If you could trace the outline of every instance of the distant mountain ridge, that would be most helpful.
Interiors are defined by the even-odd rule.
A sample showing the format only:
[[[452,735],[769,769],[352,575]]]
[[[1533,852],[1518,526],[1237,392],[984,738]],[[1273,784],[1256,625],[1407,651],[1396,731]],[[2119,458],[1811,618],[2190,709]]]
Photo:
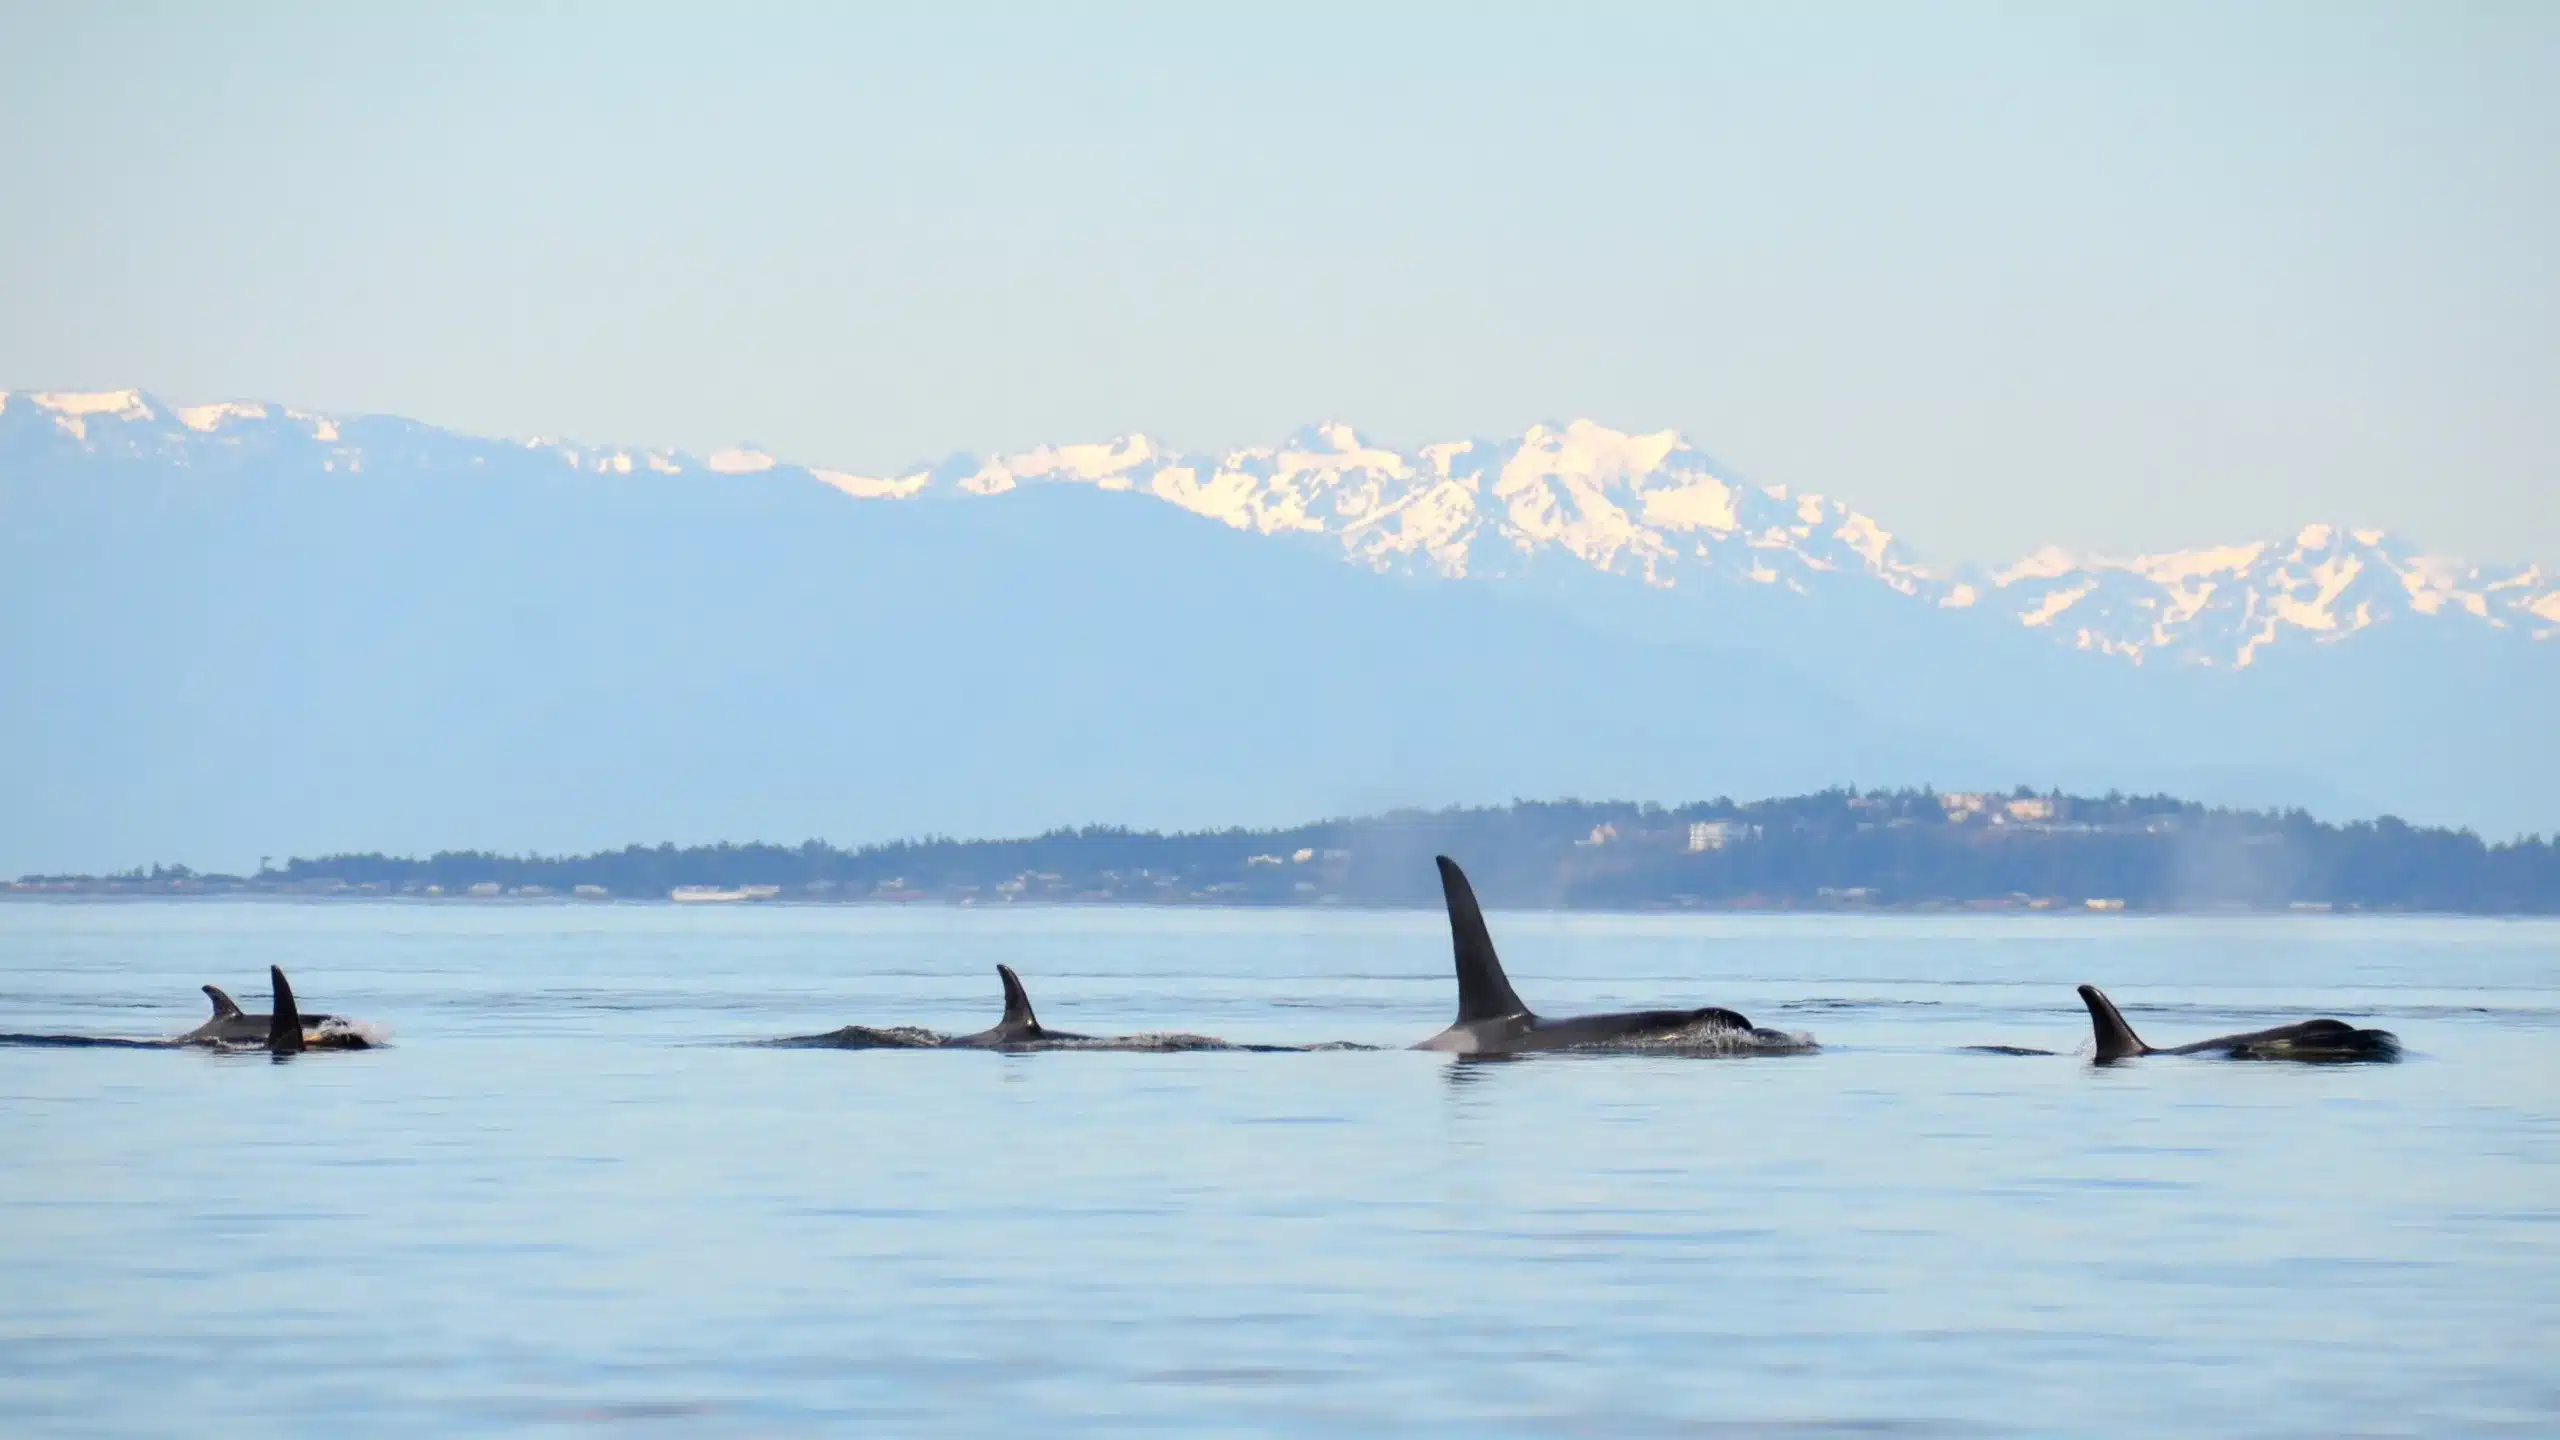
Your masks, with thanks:
[[[1635,436],[1580,419],[1559,428],[1538,425],[1517,440],[1435,443],[1408,454],[1376,447],[1339,422],[1309,427],[1280,445],[1207,454],[1163,452],[1144,436],[1040,449],[979,464],[971,456],[888,479],[820,473],[818,477],[862,498],[915,496],[938,488],[992,495],[1025,483],[1075,483],[1141,491],[1243,530],[1327,535],[1353,559],[1381,570],[1456,578],[1506,575],[1546,551],[1569,555],[1596,569],[1667,589],[1718,582],[1775,586],[1801,593],[1855,576],[1947,610],[1979,608],[2079,648],[2122,657],[2246,668],[2262,648],[2291,638],[2329,644],[2402,617],[2467,621],[2544,640],[2560,636],[2560,580],[2529,564],[2494,570],[2425,554],[2382,531],[2309,524],[2290,539],[2109,560],[2046,548],[2000,571],[1934,570],[1918,562],[1873,518],[1825,496],[1739,483],[1673,430]]]
[[[2041,556],[1993,576],[1927,571],[1868,518],[1832,501],[1732,483],[1674,435],[1624,436],[1589,424],[1395,454],[1324,426],[1267,449],[1185,458],[1136,439],[870,476],[787,465],[757,450],[688,454],[471,438],[411,421],[240,403],[184,407],[133,391],[0,396],[0,754],[0,870],[112,870],[148,861],[242,867],[259,855],[385,849],[590,850],[631,840],[1023,834],[1088,821],[1177,830],[1543,796],[1801,794],[1832,785],[2048,786],[2475,827],[2494,837],[2560,830],[2560,777],[2547,734],[2560,692],[2539,570],[2470,571],[2335,528],[2276,544],[2115,564]]]
[[[2532,563],[2485,567],[2434,555],[2384,531],[2313,522],[2286,538],[2116,559],[2046,548],[2006,567],[1937,569],[1920,563],[1874,519],[1832,498],[1741,482],[1674,431],[1630,435],[1583,419],[1505,440],[1462,440],[1402,452],[1378,446],[1340,422],[1310,426],[1276,445],[1213,452],[1173,452],[1140,435],[984,459],[966,454],[889,477],[786,464],[757,449],[690,453],[470,437],[405,420],[333,417],[252,401],[179,406],[127,389],[113,392],[0,392],[0,454],[36,448],[182,464],[306,451],[326,470],[359,473],[388,445],[408,463],[485,463],[491,451],[537,452],[583,472],[802,476],[866,502],[999,495],[1032,485],[1077,485],[1142,494],[1243,531],[1325,542],[1349,561],[1386,574],[1500,581],[1560,560],[1674,594],[1745,585],[1801,595],[1853,589],[1892,593],[1920,607],[2008,623],[2068,648],[2145,663],[2245,671],[2273,649],[2344,644],[2386,626],[2432,635],[2472,631],[2538,643],[2560,639],[2560,576]]]

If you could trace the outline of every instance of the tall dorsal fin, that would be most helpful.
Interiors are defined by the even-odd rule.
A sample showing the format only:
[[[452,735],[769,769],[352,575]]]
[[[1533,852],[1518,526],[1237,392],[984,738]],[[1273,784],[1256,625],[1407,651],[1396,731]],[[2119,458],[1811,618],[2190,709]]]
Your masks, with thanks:
[[[238,1016],[244,1013],[234,1000],[218,986],[208,984],[201,987],[211,1001],[213,1008],[213,1018],[219,1020]]]
[[[269,1051],[279,1055],[303,1052],[305,1047],[302,1024],[289,983],[279,967],[271,966],[273,1005],[268,1042]]]
[[[1472,888],[1459,866],[1446,855],[1437,857],[1452,933],[1459,998],[1458,1024],[1529,1013],[1507,980]]]
[[[2096,1040],[2096,1060],[2103,1062],[2150,1053],[2151,1048],[2139,1038],[2114,1004],[2105,994],[2092,985],[2082,984],[2076,988],[2091,1016]]]
[[[997,1029],[1011,1033],[1036,1033],[1040,1028],[1025,989],[1017,974],[1007,965],[999,964],[997,968],[1002,983],[1005,1000],[1003,1016]]]

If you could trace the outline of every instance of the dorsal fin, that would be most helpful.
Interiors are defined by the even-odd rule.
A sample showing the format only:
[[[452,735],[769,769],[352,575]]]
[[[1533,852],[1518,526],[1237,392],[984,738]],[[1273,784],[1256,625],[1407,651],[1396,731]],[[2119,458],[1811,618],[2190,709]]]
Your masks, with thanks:
[[[2111,1000],[2093,985],[2081,984],[2077,989],[2092,1018],[2096,1042],[2096,1060],[2104,1062],[2150,1053],[2150,1048],[2135,1033]]]
[[[305,1049],[302,1025],[291,988],[280,968],[271,965],[273,1005],[267,1049],[278,1055],[299,1053]]]
[[[234,1000],[217,986],[208,984],[201,987],[211,1001],[213,1008],[213,1018],[218,1020],[238,1016],[244,1013]]]
[[[1451,927],[1459,995],[1458,1024],[1528,1014],[1527,1008],[1515,994],[1502,968],[1481,911],[1468,880],[1456,863],[1446,855],[1437,857]]]
[[[1005,1002],[1003,1016],[997,1029],[1009,1033],[1037,1033],[1040,1028],[1025,989],[1016,973],[1007,965],[999,964],[997,968],[1003,987]]]

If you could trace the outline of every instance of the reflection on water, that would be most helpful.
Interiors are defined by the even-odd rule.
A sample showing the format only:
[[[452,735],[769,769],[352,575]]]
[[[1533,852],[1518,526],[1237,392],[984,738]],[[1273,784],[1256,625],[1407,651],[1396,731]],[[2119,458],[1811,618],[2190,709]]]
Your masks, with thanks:
[[[862,1025],[982,1028],[992,964],[1013,963],[1061,1029],[1404,1047],[1441,1029],[1453,1009],[1445,932],[1432,914],[47,903],[0,905],[0,1031],[135,1036],[183,1033],[201,1018],[200,984],[243,984],[281,963],[313,1004],[384,1026],[388,1048],[294,1059],[106,1048],[0,1048],[0,1427],[13,1432],[270,1429],[777,1431],[1748,1433],[2547,1432],[2560,1418],[2549,1337],[2560,1323],[2560,925],[2472,921],[1494,917],[1516,985],[1547,1013],[1708,1004],[1791,1015],[1822,1053],[1750,1060],[1638,1056],[1464,1062],[1397,1049],[1310,1054],[789,1051],[736,1043]],[[2146,1034],[2226,1034],[2327,1014],[2398,1032],[2405,1064],[2327,1068],[2155,1057],[2093,1068],[2078,981],[2107,985]]]

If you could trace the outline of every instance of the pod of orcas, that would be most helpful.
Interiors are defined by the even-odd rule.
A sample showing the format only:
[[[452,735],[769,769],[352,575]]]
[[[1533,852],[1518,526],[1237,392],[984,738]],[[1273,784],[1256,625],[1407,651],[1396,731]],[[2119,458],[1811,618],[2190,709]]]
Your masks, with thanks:
[[[1806,1053],[1818,1048],[1811,1036],[1761,1027],[1732,1009],[1710,1006],[1548,1017],[1528,1009],[1507,978],[1471,884],[1455,861],[1437,857],[1452,939],[1459,1008],[1450,1026],[1412,1047],[1472,1059],[1497,1059],[1541,1052],[1745,1055]],[[1004,1009],[995,1026],[955,1036],[916,1026],[847,1026],[828,1032],[751,1043],[774,1048],[977,1050],[1011,1052],[1065,1050],[1298,1052],[1379,1048],[1346,1042],[1305,1045],[1241,1044],[1198,1034],[1154,1032],[1106,1037],[1051,1030],[1040,1024],[1017,972],[999,964]],[[2094,1063],[2105,1066],[2151,1054],[2325,1063],[2397,1060],[2401,1048],[2394,1034],[2324,1018],[2171,1046],[2144,1043],[2103,991],[2083,983],[2077,990],[2090,1015],[2095,1038]],[[220,987],[205,985],[214,1016],[186,1034],[158,1041],[61,1035],[0,1035],[0,1043],[265,1051],[281,1058],[310,1051],[367,1049],[374,1043],[362,1028],[335,1015],[301,1012],[282,969],[270,966],[272,1009],[266,1014],[245,1013]],[[2059,1053],[2012,1046],[1968,1047],[2005,1054],[2046,1055]]]
[[[338,1015],[300,1012],[291,986],[280,967],[270,966],[272,1004],[269,1013],[247,1013],[220,987],[208,984],[201,987],[213,1006],[212,1018],[182,1035],[157,1040],[75,1035],[0,1035],[0,1044],[75,1047],[156,1048],[199,1048],[223,1051],[262,1051],[280,1057],[317,1051],[373,1049],[374,1041],[362,1028]]]

